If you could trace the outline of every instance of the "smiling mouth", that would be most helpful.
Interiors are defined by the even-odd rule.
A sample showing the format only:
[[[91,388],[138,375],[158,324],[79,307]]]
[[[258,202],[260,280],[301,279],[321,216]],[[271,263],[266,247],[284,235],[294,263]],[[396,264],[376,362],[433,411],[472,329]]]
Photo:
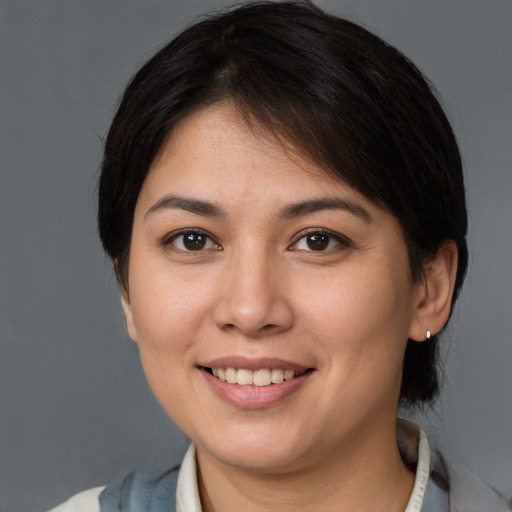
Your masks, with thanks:
[[[239,369],[231,367],[225,368],[218,368],[202,367],[206,372],[224,382],[241,386],[253,386],[262,387],[280,384],[285,381],[289,381],[301,376],[308,372],[312,371],[312,369],[308,369],[304,371],[299,371],[279,369],[275,368],[271,369],[264,368],[253,371],[249,369]]]

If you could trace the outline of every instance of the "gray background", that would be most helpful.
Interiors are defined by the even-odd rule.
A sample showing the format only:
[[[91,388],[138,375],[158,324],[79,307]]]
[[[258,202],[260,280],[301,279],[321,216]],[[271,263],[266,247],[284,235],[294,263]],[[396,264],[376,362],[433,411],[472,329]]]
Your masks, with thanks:
[[[204,11],[227,3],[222,1],[92,0],[0,0],[0,507],[3,512],[42,510],[85,488],[107,483],[139,464],[177,463],[187,442],[159,407],[147,387],[138,360],[136,349],[125,334],[116,287],[95,233],[95,187],[102,142],[121,87],[153,50]],[[511,184],[512,110],[512,1],[392,0],[338,1],[317,1],[322,6],[360,22],[403,50],[431,79],[440,92],[464,154],[471,218],[472,261],[463,299],[453,319],[444,356],[446,363],[446,387],[438,407],[420,421],[450,453],[510,498],[512,494],[512,286],[511,279],[512,215]]]

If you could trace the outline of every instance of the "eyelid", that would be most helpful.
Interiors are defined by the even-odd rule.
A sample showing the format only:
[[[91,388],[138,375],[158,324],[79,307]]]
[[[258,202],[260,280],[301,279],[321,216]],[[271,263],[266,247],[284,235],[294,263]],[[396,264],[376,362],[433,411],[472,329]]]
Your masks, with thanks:
[[[308,228],[295,235],[294,240],[289,246],[289,250],[294,250],[294,246],[301,240],[307,236],[313,234],[326,235],[333,239],[337,241],[341,247],[349,248],[353,248],[354,246],[353,242],[346,236],[338,232],[333,231],[325,228]],[[329,249],[322,251],[317,251],[320,253],[324,252],[329,252]],[[311,250],[306,252],[316,252]]]
[[[173,245],[174,240],[175,240],[181,236],[188,234],[193,234],[202,235],[208,238],[215,246],[215,251],[223,248],[215,238],[215,237],[208,232],[203,229],[199,228],[183,228],[168,234],[164,236],[160,244],[165,247],[172,246],[176,250],[183,252],[202,252],[201,250],[195,251],[185,251],[174,246]]]

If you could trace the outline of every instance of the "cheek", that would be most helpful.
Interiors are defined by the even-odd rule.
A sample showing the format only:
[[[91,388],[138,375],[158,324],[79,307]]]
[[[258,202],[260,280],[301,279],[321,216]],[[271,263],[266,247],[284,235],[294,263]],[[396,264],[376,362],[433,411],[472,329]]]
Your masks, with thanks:
[[[184,278],[177,272],[172,272],[168,269],[159,268],[152,271],[145,266],[145,272],[133,272],[130,281],[130,294],[133,323],[137,333],[137,341],[143,363],[155,360],[162,367],[168,364],[176,364],[176,361],[184,358],[187,351],[193,343],[193,339],[208,312],[209,298],[205,292],[204,287],[196,279]],[[135,260],[133,267],[137,269]]]
[[[205,332],[205,326],[210,325],[211,297],[206,287],[207,281],[211,282],[211,276],[204,276],[200,278],[182,277],[179,272],[170,272],[166,270],[147,274],[139,279],[133,274],[132,303],[133,320],[138,333],[138,345],[141,362],[149,385],[156,398],[168,415],[187,435],[195,437],[196,427],[204,421],[197,405],[202,401],[193,384],[197,371],[195,365],[201,346],[200,339],[211,339]]]
[[[199,312],[203,306],[198,299],[201,295],[191,292],[184,283],[179,283],[163,278],[148,278],[138,283],[134,280],[131,290],[133,322],[137,332],[137,341],[141,363],[149,385],[155,396],[167,413],[180,425],[180,411],[187,410],[186,403],[192,399],[189,387],[184,385],[194,368],[194,340],[201,322]]]
[[[375,267],[367,266],[346,273],[340,272],[321,282],[307,292],[307,300],[302,301],[307,322],[318,335],[327,354],[332,354],[332,364],[347,364],[349,359],[352,366],[364,361],[365,366],[381,366],[380,362],[393,363],[393,366],[401,365],[412,316],[411,301],[411,287],[408,279],[403,273],[394,271],[393,267],[384,268],[380,265]]]
[[[327,376],[323,386],[324,392],[317,400],[318,417],[322,418],[322,411],[329,411],[336,416],[334,424],[345,425],[347,410],[355,423],[381,411],[393,410],[398,400],[404,354],[410,318],[407,287],[397,287],[391,276],[377,272],[372,272],[367,268],[364,272],[345,275],[343,279],[322,283],[309,295],[304,315],[308,315],[304,327],[317,338],[317,347],[322,351],[322,366]]]

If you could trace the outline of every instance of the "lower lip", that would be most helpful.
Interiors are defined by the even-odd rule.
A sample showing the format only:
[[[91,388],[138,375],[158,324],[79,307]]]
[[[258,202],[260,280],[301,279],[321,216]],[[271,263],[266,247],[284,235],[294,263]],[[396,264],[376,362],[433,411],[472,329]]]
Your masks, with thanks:
[[[241,408],[252,409],[264,408],[272,406],[278,403],[298,390],[308,379],[312,375],[313,371],[308,371],[300,376],[278,384],[273,384],[266,386],[243,385],[231,384],[212,375],[205,370],[200,370],[207,382],[220,397],[231,404]]]

